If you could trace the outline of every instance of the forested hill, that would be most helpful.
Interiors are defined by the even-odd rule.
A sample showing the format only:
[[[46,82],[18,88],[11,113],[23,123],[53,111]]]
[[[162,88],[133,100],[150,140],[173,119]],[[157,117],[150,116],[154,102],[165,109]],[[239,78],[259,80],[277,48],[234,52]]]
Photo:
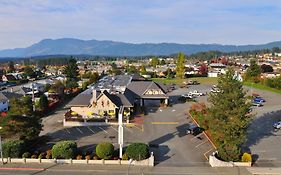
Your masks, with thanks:
[[[39,42],[28,47],[24,48],[8,49],[0,51],[0,57],[27,57],[43,55],[79,55],[83,54],[88,55],[113,56],[134,56],[157,55],[169,55],[174,54],[179,52],[183,52],[188,55],[195,53],[209,51],[214,50],[222,52],[229,52],[244,51],[253,50],[270,49],[274,47],[281,47],[281,41],[273,42],[265,44],[255,45],[238,45],[240,46],[232,45],[208,44],[188,44],[166,43],[150,43],[136,44],[120,42],[110,41],[86,40],[82,40],[70,38],[64,38],[60,39],[46,39]]]

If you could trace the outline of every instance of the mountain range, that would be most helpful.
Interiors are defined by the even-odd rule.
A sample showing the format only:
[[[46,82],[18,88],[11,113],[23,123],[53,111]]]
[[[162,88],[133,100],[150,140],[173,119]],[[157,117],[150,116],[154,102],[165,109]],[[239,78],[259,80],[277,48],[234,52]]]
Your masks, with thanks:
[[[83,40],[71,38],[62,38],[60,39],[45,39],[28,47],[24,48],[18,48],[12,49],[0,50],[0,57],[30,57],[46,55],[79,55],[83,54],[87,55],[110,56],[134,56],[157,55],[167,55],[174,54],[179,52],[183,52],[188,55],[199,52],[214,50],[225,52],[244,51],[266,49],[270,49],[274,47],[278,47],[281,48],[281,41],[278,41],[265,44],[253,45],[232,45],[210,44],[188,44],[166,43],[145,43],[137,44],[121,42],[111,41],[87,40]]]

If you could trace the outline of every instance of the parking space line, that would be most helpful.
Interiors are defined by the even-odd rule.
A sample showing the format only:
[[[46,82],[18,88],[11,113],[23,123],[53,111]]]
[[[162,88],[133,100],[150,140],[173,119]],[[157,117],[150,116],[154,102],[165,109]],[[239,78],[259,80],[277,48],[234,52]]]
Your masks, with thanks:
[[[141,125],[136,126],[138,125],[134,125],[134,127],[142,131],[143,133],[144,131],[143,125],[142,123],[141,127],[137,127],[139,126]]]
[[[88,125],[87,127],[91,132],[95,134],[95,133]]]
[[[208,143],[208,140],[204,140],[206,141],[199,143],[201,144],[196,145],[195,148],[196,148],[206,143],[207,141]]]
[[[74,127],[82,134],[83,134],[82,130],[77,127]]]
[[[114,131],[118,132],[117,128],[116,130],[112,125],[111,127]]]
[[[105,128],[100,127],[99,128],[107,134],[109,133],[104,129]]]
[[[202,133],[199,134],[190,139],[191,140],[192,140],[201,136],[202,135],[204,134]]]
[[[69,135],[70,133],[70,132],[66,127],[65,130]]]
[[[124,127],[125,129],[132,133],[134,132],[132,131],[126,127]]]
[[[213,147],[204,153],[204,158],[205,156],[206,160],[209,160],[209,158],[205,155],[214,149]]]

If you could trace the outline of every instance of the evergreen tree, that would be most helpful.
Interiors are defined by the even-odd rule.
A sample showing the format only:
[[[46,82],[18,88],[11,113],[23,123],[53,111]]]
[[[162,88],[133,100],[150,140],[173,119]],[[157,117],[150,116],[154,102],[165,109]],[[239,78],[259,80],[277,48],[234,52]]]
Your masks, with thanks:
[[[211,108],[209,108],[210,115],[208,119],[209,124],[208,124],[212,137],[217,145],[219,157],[227,161],[236,161],[240,160],[241,152],[241,146],[244,142],[246,138],[246,130],[249,123],[251,117],[248,113],[251,104],[248,102],[244,92],[242,83],[236,80],[235,74],[233,69],[229,69],[225,75],[220,76],[218,83],[218,87],[220,92],[210,94],[210,98],[209,99],[212,104]]]
[[[178,55],[177,61],[176,64],[176,76],[179,78],[184,78],[185,76],[185,56],[184,54],[180,52]]]
[[[73,79],[77,79],[79,72],[78,74],[78,70],[77,61],[76,60],[72,58],[72,59],[69,60],[67,65],[64,69],[64,71],[63,71],[67,78]]]
[[[49,102],[47,97],[45,95],[41,95],[39,101],[38,106],[41,111],[46,111],[47,110],[49,106]]]
[[[12,61],[11,60],[8,64],[8,72],[10,73],[15,71],[14,62]]]

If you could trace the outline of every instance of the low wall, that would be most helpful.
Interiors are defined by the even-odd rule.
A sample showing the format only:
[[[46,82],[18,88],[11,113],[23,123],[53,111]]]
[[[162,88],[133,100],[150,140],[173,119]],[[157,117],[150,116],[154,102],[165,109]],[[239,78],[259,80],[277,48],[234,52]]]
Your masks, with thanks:
[[[251,162],[228,162],[222,161],[218,159],[213,155],[210,155],[209,158],[209,163],[211,166],[212,167],[231,167],[240,166],[247,167],[251,167]]]
[[[3,158],[3,162],[6,163],[44,163],[63,164],[84,164],[103,165],[124,165],[143,166],[154,166],[154,158],[153,153],[149,158],[141,161],[134,161],[130,162],[129,160],[81,160],[63,159],[41,159],[23,158]],[[1,158],[0,161],[1,163]]]

